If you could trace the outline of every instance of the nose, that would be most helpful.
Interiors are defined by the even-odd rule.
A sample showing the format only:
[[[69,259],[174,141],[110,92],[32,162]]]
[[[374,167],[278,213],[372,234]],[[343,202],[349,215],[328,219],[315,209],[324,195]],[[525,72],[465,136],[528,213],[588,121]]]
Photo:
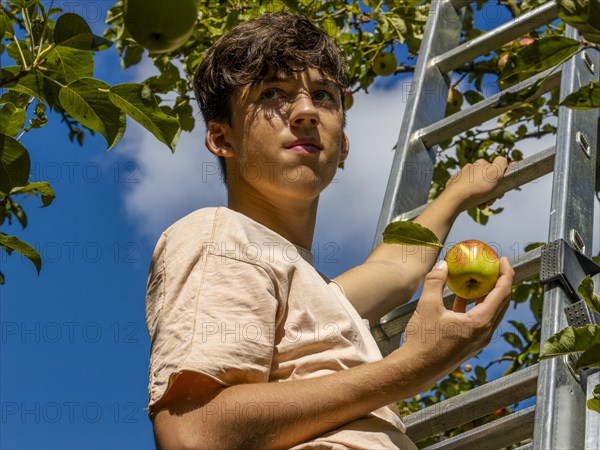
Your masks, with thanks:
[[[318,109],[315,106],[310,96],[306,94],[300,94],[293,103],[291,109],[289,118],[291,126],[298,127],[316,127],[320,122]]]

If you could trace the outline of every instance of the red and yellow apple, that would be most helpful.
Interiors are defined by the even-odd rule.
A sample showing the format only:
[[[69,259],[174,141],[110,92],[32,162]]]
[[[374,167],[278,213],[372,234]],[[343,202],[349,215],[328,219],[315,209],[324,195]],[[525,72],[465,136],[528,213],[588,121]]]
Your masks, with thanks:
[[[198,17],[198,6],[196,0],[125,0],[124,9],[124,23],[132,38],[140,45],[155,53],[166,53],[180,48],[192,35]]]
[[[499,277],[499,258],[495,250],[483,242],[478,240],[465,240],[451,247],[444,258],[448,267],[448,276],[447,283],[449,288],[457,295],[465,299],[477,299],[486,295],[493,289]]]

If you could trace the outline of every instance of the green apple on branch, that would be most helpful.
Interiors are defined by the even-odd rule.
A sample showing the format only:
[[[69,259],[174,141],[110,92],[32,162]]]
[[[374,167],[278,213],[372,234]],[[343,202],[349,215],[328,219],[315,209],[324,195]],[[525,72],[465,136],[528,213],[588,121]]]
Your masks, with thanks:
[[[132,38],[143,47],[154,53],[165,53],[176,50],[185,44],[192,34],[197,21],[198,13],[198,6],[195,0],[125,0],[124,9],[124,23]]]
[[[467,300],[474,300],[485,296],[493,289],[499,277],[499,257],[492,247],[479,240],[465,240],[451,247],[444,258],[448,266],[448,276],[447,283],[450,290],[460,297]],[[401,221],[390,223],[383,232],[383,242],[389,244],[419,245],[437,248],[446,248],[432,231],[418,223]]]
[[[392,52],[385,52],[385,51],[377,54],[374,58],[371,63],[373,71],[378,75],[383,76],[388,76],[394,74],[396,70],[398,65],[397,60],[395,56]]]

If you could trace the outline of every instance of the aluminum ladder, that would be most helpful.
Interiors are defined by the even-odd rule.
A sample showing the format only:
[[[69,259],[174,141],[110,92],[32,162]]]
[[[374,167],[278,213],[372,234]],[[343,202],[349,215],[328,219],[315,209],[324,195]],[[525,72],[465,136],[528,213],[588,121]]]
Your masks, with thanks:
[[[523,35],[557,19],[557,5],[551,1],[459,46],[463,9],[470,0],[432,0],[429,15],[412,83],[420,88],[409,95],[373,246],[379,245],[384,227],[392,221],[413,219],[425,209],[432,180],[437,145],[514,107],[493,108],[498,97],[486,99],[445,118],[446,98],[453,70]],[[536,404],[426,448],[463,449],[497,449],[516,444],[522,449],[600,449],[600,414],[587,410],[584,401],[600,378],[598,370],[575,374],[569,358],[554,358],[524,369],[405,417],[408,435],[417,442],[493,412],[499,408],[536,396]],[[584,255],[592,250],[595,155],[597,133],[597,114],[596,110],[576,111],[560,106],[556,145],[510,166],[502,182],[491,195],[491,199],[553,171],[553,182],[548,244],[513,258],[511,263],[516,272],[515,283],[537,277],[545,284],[542,319],[542,343],[550,336],[570,324],[584,325],[586,321],[599,321],[572,293],[586,273],[595,273],[599,268],[587,265]],[[598,52],[586,51],[571,58],[549,76],[537,93],[537,97],[559,87],[561,100],[581,86],[598,79],[600,58]],[[398,347],[401,335],[415,308],[415,302],[410,302],[386,315],[371,330],[384,355]],[[527,88],[544,76],[546,72],[528,79],[506,91]],[[451,308],[453,294],[447,289],[444,294],[444,303]],[[577,30],[567,26],[566,36],[578,38]]]

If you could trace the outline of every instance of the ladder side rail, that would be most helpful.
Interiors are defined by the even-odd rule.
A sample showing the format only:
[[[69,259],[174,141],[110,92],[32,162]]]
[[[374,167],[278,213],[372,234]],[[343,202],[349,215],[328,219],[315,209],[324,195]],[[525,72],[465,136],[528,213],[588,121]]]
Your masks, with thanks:
[[[381,234],[393,216],[397,215],[399,211],[408,211],[421,204],[426,203],[432,179],[435,156],[435,149],[427,148],[413,135],[415,131],[444,117],[451,74],[442,74],[437,67],[428,63],[432,58],[447,51],[458,43],[462,26],[462,16],[453,6],[449,0],[432,0],[416,67],[410,86],[405,112],[396,146],[373,247],[378,246],[382,240]]]
[[[552,242],[558,239],[570,240],[571,229],[577,231],[589,253],[592,242],[592,219],[593,215],[595,154],[586,155],[576,140],[577,133],[585,133],[588,142],[595,142],[597,123],[597,112],[593,110],[572,110],[561,106],[559,111],[555,163],[548,242]],[[583,448],[585,436],[586,398],[585,392],[569,368],[566,358],[555,358],[541,361],[540,366],[537,397],[537,412],[534,430],[533,448]],[[552,335],[566,327],[568,323],[563,309],[571,303],[566,294],[557,282],[545,286],[541,327],[541,340],[542,344]],[[598,53],[593,54],[596,74],[589,70],[583,58],[577,55],[563,64],[560,96],[561,100],[581,86],[598,79]],[[566,37],[578,38],[577,30],[567,25]]]

